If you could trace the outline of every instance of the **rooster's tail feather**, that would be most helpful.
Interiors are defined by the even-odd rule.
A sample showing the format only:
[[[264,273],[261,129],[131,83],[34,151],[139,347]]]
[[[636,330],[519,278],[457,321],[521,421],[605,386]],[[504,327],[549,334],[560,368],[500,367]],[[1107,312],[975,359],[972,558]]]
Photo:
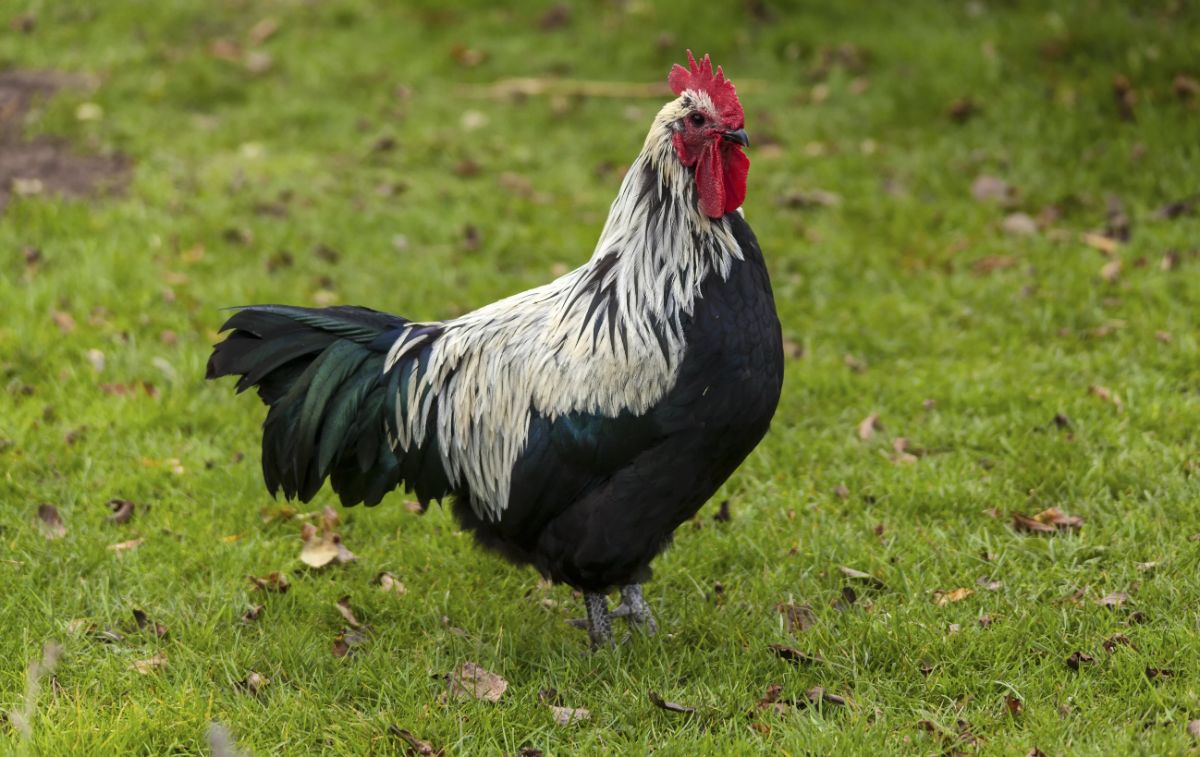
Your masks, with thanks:
[[[388,349],[409,323],[404,319],[364,308],[338,307],[320,309],[267,305],[241,308],[221,328],[233,332],[215,348],[207,366],[207,379],[238,374],[237,392],[254,386],[269,410],[263,429],[262,464],[265,482],[273,495],[281,489],[286,497],[309,501],[328,477],[344,505],[377,504],[387,492],[404,482],[424,502],[446,496],[449,486],[432,433],[403,450],[394,450],[389,442],[388,422],[395,417],[400,370],[384,371]]]

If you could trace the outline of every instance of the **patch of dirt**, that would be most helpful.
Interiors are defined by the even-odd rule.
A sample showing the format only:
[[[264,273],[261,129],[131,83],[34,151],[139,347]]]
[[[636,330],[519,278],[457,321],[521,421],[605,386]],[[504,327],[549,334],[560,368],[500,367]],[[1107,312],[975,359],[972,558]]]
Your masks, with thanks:
[[[37,102],[46,99],[60,88],[84,86],[87,82],[84,78],[48,71],[7,70],[0,73],[0,213],[5,208],[13,194],[56,194],[68,197],[86,197],[122,191],[129,182],[133,163],[123,155],[102,156],[77,154],[64,140],[46,136],[24,139],[23,134],[25,116]]]

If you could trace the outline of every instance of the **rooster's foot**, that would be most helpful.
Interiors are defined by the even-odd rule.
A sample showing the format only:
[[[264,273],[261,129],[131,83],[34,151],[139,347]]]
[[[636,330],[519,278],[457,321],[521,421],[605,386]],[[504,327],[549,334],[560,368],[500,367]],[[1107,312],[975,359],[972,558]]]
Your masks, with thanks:
[[[608,610],[607,596],[601,593],[585,593],[584,598],[588,616],[586,619],[576,619],[568,621],[572,626],[588,631],[594,649],[604,646],[613,646],[613,641],[611,620],[615,618],[624,618],[631,626],[642,629],[647,635],[654,635],[658,629],[639,584],[631,584],[621,588],[621,603],[611,611]]]

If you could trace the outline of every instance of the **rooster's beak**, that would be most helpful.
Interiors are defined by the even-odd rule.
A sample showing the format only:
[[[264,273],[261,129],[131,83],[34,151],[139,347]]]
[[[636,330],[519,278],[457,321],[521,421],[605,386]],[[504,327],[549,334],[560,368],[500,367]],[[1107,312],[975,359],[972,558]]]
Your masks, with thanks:
[[[750,147],[750,141],[745,129],[738,129],[724,132],[722,136],[724,140],[735,142],[745,147]]]

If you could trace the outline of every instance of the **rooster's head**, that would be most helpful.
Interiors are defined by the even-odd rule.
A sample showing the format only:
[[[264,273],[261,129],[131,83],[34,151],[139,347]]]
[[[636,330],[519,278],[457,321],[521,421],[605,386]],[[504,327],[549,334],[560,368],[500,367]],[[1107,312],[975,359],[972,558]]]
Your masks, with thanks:
[[[718,218],[739,208],[745,199],[749,161],[742,149],[750,144],[744,128],[744,114],[733,83],[725,78],[720,66],[714,71],[708,54],[698,63],[689,49],[688,53],[689,69],[676,64],[668,76],[669,87],[680,97],[663,109],[668,114],[672,143],[679,161],[694,172],[700,211],[710,218]]]

